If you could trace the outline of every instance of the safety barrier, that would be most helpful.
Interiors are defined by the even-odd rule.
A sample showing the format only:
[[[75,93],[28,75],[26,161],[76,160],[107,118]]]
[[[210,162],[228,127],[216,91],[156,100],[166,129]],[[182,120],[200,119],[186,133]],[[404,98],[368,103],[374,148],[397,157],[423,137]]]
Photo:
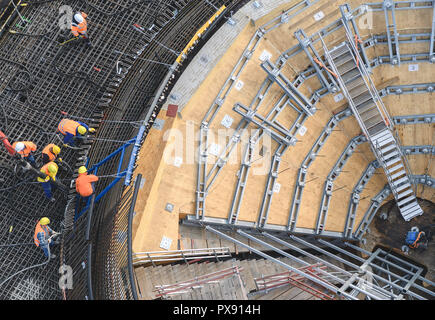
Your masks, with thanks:
[[[155,287],[157,288],[153,291],[157,291],[157,297],[163,297],[165,296],[179,294],[187,292],[192,289],[200,287],[205,284],[213,282],[217,282],[227,277],[235,275],[240,277],[240,272],[244,268],[237,266],[232,267],[228,268],[218,271],[197,277],[193,279],[170,285],[160,285]]]
[[[192,249],[183,250],[167,251],[141,252],[135,253],[133,257],[133,264],[138,265],[150,263],[154,266],[156,262],[170,262],[183,261],[187,263],[197,260],[208,259],[215,259],[219,262],[219,258],[231,257],[231,250],[227,247],[223,247],[219,248],[214,248]]]

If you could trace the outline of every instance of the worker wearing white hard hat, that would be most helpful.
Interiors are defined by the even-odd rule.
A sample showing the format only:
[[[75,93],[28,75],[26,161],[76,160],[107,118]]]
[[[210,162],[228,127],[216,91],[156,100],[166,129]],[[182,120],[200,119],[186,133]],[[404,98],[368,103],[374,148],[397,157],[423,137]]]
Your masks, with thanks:
[[[87,33],[87,24],[86,17],[87,19],[87,14],[83,12],[78,12],[74,14],[71,25],[71,31],[74,36],[75,37],[79,38],[79,37],[85,40],[88,46],[91,46],[91,43],[89,37]]]
[[[36,144],[30,141],[18,141],[14,143],[13,142],[12,146],[16,153],[20,155],[23,159],[29,162],[32,166],[36,167],[35,159],[34,158],[33,154],[37,149],[37,148]]]

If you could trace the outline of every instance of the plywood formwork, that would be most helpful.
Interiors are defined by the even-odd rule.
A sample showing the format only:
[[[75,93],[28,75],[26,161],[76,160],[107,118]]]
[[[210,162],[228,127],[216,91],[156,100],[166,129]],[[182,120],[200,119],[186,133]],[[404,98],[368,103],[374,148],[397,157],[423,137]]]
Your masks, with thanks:
[[[234,130],[243,118],[232,110],[235,103],[239,102],[247,107],[251,104],[266,78],[266,73],[261,69],[259,57],[265,50],[272,54],[271,61],[275,61],[282,52],[299,43],[293,33],[302,28],[308,36],[342,17],[337,8],[339,4],[349,3],[353,9],[364,1],[324,1],[308,9],[289,24],[285,23],[265,35],[237,79],[244,83],[241,90],[232,88],[208,129],[217,137],[217,131],[223,129],[221,122],[225,115],[230,115],[234,120],[230,128]],[[276,182],[280,185],[280,191],[273,194],[267,224],[283,226],[287,225],[294,190],[296,185],[298,172],[302,162],[329,120],[333,115],[347,107],[345,100],[336,102],[333,95],[326,95],[315,105],[318,109],[314,116],[308,117],[304,125],[308,129],[304,136],[297,136],[299,141],[281,156],[281,165]],[[338,123],[313,163],[309,168],[296,227],[310,229],[315,228],[326,177],[351,139],[359,135],[361,131],[355,119],[351,117]],[[196,133],[207,110],[215,99],[258,26],[280,12],[277,10],[266,18],[255,21],[255,25],[247,25],[182,110],[180,118],[175,120],[173,127],[184,133],[188,120]],[[156,195],[141,215],[168,215],[163,211],[167,202],[172,203],[175,207],[171,220],[172,234],[176,234],[177,226],[175,216],[194,215],[197,164],[185,164],[183,158],[183,164],[178,168],[170,164],[161,162],[161,177],[156,188]],[[369,163],[375,158],[367,143],[359,146],[344,167],[342,172],[334,182],[334,189],[341,189],[333,193],[324,230],[343,232],[348,212],[348,206],[353,188]],[[246,142],[241,141],[232,154],[231,161],[227,162],[210,188],[206,200],[206,217],[227,219],[229,214],[241,161]],[[271,162],[261,159],[260,150],[263,145],[261,141],[255,146],[252,166],[248,176],[238,220],[253,222],[257,221],[268,174],[256,174],[263,165],[267,173]],[[399,66],[383,65],[374,68],[373,76],[375,84],[379,90],[391,85],[429,83],[433,80],[431,76],[434,65],[426,63],[419,63],[420,72],[410,72],[406,63]],[[434,113],[430,103],[432,94],[385,95],[384,102],[391,116]],[[432,19],[432,14],[421,10],[406,11],[396,15],[397,29],[404,34],[428,32]],[[420,124],[416,125],[397,126],[399,135],[404,145],[433,145],[434,124]],[[354,232],[370,205],[371,200],[387,183],[381,169],[377,169],[362,192],[356,213],[354,227]],[[291,81],[301,72],[309,67],[311,62],[302,50],[287,61],[281,71]],[[283,91],[274,83],[258,110],[258,114],[265,115],[281,97]],[[360,29],[362,37],[366,38],[385,33],[386,28],[383,13],[374,13],[374,29]],[[416,174],[435,170],[429,165],[430,156],[408,156],[411,167]],[[299,90],[308,97],[321,87],[316,75],[304,81]],[[401,53],[410,54],[426,52],[429,47],[428,43],[401,44]],[[366,49],[369,60],[389,54],[388,46],[383,43]],[[328,36],[328,43],[340,43],[345,39],[344,32],[340,30]],[[293,114],[285,111],[279,118],[280,123],[288,125],[294,118]],[[138,238],[135,244],[137,248],[154,248],[147,240]],[[209,154],[207,171],[211,170],[217,157]],[[319,23],[314,20],[313,15],[321,11],[326,15]],[[277,143],[273,141],[273,147],[265,151],[267,156],[272,156]],[[425,190],[418,195],[433,197],[433,193]],[[228,141],[222,141],[219,145],[223,149]],[[248,132],[257,127],[249,124]],[[401,18],[411,14],[413,19]],[[320,44],[316,43],[315,48],[320,51]],[[199,146],[196,140],[195,149]]]

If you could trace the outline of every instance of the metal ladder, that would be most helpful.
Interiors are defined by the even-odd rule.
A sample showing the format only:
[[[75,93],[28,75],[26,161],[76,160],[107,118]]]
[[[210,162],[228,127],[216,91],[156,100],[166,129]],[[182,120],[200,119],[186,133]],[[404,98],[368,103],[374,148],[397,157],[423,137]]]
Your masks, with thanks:
[[[378,93],[358,52],[357,45],[352,37],[349,29],[345,27],[347,40],[329,51],[324,41],[320,36],[323,45],[326,57],[331,68],[337,79],[341,89],[346,97],[353,112],[358,122],[369,142],[372,150],[385,172],[391,189],[394,195],[401,214],[406,221],[424,213],[418,203],[407,171],[410,172],[406,159],[403,155],[398,140],[394,135],[393,123]]]

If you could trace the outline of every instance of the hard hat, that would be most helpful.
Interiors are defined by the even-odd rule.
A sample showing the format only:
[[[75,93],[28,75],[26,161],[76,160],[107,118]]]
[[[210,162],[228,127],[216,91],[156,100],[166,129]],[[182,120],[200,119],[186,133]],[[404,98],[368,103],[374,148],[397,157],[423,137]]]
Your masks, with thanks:
[[[77,13],[74,15],[74,19],[78,24],[79,22],[79,24],[83,22],[84,18],[83,20],[83,17],[81,13]]]
[[[85,166],[81,166],[78,170],[78,173],[81,174],[87,172],[87,168]]]
[[[57,174],[58,170],[58,168],[56,164],[52,163],[48,165],[48,171],[53,174]]]
[[[25,149],[25,147],[24,143],[20,142],[18,142],[15,147],[15,151],[18,152],[19,152]]]
[[[54,154],[58,155],[61,151],[60,147],[56,145],[54,146],[53,146],[52,150]]]
[[[46,225],[50,223],[50,222],[49,218],[45,217],[44,217],[40,219],[40,224],[42,225]]]
[[[79,126],[78,129],[78,133],[82,135],[86,134],[87,130],[84,126]]]

